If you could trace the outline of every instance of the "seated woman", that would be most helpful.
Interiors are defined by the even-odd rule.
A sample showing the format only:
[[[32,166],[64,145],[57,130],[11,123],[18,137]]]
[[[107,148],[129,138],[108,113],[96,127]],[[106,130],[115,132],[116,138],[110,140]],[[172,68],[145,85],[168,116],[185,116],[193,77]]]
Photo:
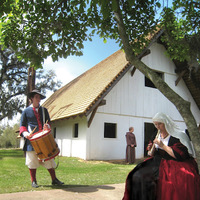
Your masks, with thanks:
[[[158,130],[158,133],[152,144],[151,142],[147,148],[151,157],[136,166],[129,174],[126,181],[126,185],[123,200],[200,200],[200,176],[198,170],[197,164],[194,159],[195,155],[193,147],[187,135],[179,129],[177,125],[173,122],[171,118],[166,115],[162,113],[157,113],[153,119],[153,123]],[[154,152],[149,150],[155,149]]]

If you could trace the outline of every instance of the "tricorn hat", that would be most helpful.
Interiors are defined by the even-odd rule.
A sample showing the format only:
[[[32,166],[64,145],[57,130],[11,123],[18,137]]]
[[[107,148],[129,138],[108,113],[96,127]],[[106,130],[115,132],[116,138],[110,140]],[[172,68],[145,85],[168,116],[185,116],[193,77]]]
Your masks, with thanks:
[[[33,91],[27,94],[29,95],[27,95],[29,99],[33,97],[34,97],[35,94],[39,94],[41,97],[41,99],[45,99],[47,97],[43,95],[36,89],[33,89],[35,90],[31,90]]]

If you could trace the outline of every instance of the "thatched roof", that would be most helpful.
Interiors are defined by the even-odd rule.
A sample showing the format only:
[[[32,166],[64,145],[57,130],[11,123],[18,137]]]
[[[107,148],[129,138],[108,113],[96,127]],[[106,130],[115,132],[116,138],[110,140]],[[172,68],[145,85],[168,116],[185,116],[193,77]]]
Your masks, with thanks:
[[[52,121],[71,117],[79,115],[79,116],[88,115],[96,105],[98,105],[102,99],[102,98],[119,78],[129,66],[126,60],[124,52],[121,50],[119,50],[113,54],[90,69],[81,75],[65,86],[58,90],[45,101],[43,105],[44,107],[48,108],[50,115]]]

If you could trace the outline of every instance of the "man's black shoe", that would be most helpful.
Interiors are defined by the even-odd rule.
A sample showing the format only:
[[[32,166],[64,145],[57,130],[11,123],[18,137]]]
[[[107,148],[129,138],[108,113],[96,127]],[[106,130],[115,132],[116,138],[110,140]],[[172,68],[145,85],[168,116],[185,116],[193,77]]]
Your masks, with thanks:
[[[32,187],[36,188],[40,187],[38,186],[36,181],[33,181],[32,183]]]
[[[56,178],[56,179],[52,181],[52,185],[63,185],[64,183],[60,181]]]

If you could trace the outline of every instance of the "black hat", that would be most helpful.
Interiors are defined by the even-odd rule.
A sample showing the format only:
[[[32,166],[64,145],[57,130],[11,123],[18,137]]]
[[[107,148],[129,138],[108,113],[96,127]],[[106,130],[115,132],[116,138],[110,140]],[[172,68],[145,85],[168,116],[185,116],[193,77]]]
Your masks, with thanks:
[[[39,94],[41,97],[41,99],[45,99],[47,97],[43,95],[37,90],[35,89],[31,92],[27,94],[29,95],[27,95],[29,99],[33,97],[34,97],[35,94]]]

